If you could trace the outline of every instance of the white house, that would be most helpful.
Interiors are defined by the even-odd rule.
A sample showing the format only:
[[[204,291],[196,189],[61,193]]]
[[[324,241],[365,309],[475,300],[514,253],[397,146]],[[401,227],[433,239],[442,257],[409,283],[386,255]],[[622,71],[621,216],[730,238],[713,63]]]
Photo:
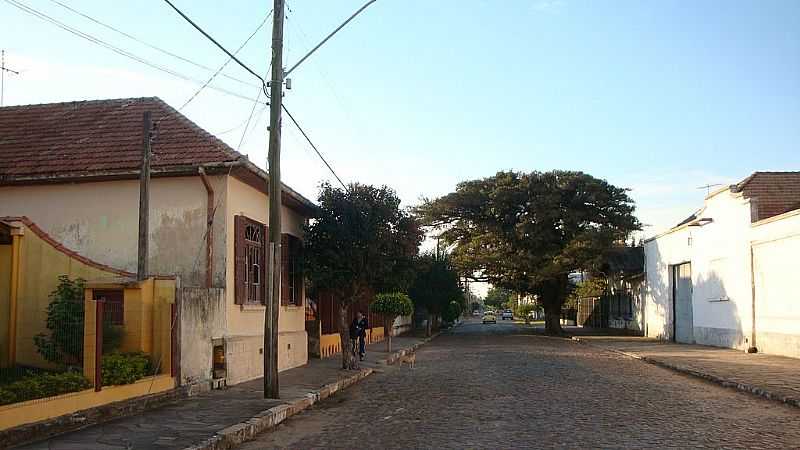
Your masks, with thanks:
[[[739,183],[726,187],[708,195],[701,209],[675,227],[645,242],[645,335],[678,342],[710,345],[796,357],[800,357],[800,290],[793,278],[797,264],[792,258],[800,253],[800,172],[756,172]]]

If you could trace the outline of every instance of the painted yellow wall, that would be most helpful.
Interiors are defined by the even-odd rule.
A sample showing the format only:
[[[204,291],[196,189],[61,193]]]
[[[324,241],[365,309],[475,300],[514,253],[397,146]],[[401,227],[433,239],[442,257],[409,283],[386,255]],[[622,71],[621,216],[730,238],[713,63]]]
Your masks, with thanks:
[[[0,406],[0,430],[57,417],[109,403],[169,390],[175,386],[175,379],[167,375],[161,375],[140,380],[132,384],[108,387],[97,393],[92,389],[62,395],[46,399],[40,399],[8,405]]]
[[[136,272],[139,185],[137,179],[100,182],[51,185],[0,187],[0,216],[26,216],[64,246],[100,263],[132,272]],[[156,178],[151,179],[149,263],[150,272],[161,275],[180,274],[183,286],[200,286],[204,283],[205,259],[206,191],[199,176]],[[224,239],[215,240],[215,285],[222,288],[224,272]],[[209,176],[218,199],[225,199],[225,176]],[[221,212],[214,228],[215,237],[225,233]]]
[[[226,253],[227,257],[226,278],[226,316],[228,333],[226,337],[226,354],[228,370],[228,383],[233,384],[260,376],[263,372],[263,330],[265,306],[244,306],[234,304],[235,287],[234,268],[234,244],[233,239],[234,217],[241,214],[268,225],[268,199],[266,195],[233,177],[228,177],[226,208],[226,227],[227,231]],[[307,363],[307,335],[305,329],[305,306],[295,307],[280,307],[279,316],[279,371]],[[303,218],[291,209],[284,207],[282,213],[282,224],[283,232],[302,237]]]
[[[66,275],[73,279],[78,277],[88,280],[117,280],[119,276],[82,263],[57,250],[27,228],[20,240],[20,261],[17,315],[16,362],[20,364],[47,367],[48,363],[42,359],[38,352],[33,339],[36,334],[48,331],[45,326],[47,316],[46,311],[50,301],[49,294],[58,286],[58,275]]]
[[[6,367],[8,364],[8,357],[9,317],[10,284],[11,276],[11,244],[7,245],[0,245],[0,367]]]

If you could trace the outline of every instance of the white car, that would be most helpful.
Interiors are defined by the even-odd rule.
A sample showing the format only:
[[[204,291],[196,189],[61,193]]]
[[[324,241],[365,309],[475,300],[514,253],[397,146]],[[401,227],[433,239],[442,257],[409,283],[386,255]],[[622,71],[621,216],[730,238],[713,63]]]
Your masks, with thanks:
[[[501,317],[502,320],[513,320],[513,313],[512,311],[507,309],[502,312]]]

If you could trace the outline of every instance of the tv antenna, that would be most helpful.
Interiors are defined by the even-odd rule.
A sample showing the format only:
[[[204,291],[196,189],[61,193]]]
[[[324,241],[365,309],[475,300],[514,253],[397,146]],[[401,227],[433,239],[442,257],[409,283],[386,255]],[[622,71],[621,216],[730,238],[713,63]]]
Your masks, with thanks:
[[[5,73],[8,72],[19,76],[19,72],[6,67],[5,64],[5,52],[3,49],[0,53],[0,107],[4,106],[3,105],[4,91],[4,83]]]
[[[710,189],[711,187],[722,186],[722,184],[720,183],[717,183],[713,184],[708,184],[701,186],[697,187],[697,189],[706,189],[707,191],[707,196],[710,195]]]

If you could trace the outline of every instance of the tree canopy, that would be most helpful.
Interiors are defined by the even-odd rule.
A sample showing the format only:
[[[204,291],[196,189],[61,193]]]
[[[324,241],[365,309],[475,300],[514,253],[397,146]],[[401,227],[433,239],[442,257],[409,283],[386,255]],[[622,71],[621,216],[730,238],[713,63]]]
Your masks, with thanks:
[[[362,300],[370,301],[375,292],[406,291],[414,276],[413,258],[417,255],[422,236],[418,222],[410,213],[400,208],[400,200],[391,188],[351,183],[346,191],[326,183],[321,186],[316,213],[305,230],[305,263],[313,291],[325,290],[333,293],[340,302],[340,332],[344,349],[349,342],[347,316],[350,305]],[[351,368],[354,364],[347,351],[343,351],[343,364]]]
[[[488,290],[485,300],[484,298],[484,304],[492,307],[497,309],[505,307],[512,298],[513,293],[507,289],[497,287],[493,287]]]
[[[526,295],[539,294],[546,312],[548,332],[561,333],[558,316],[566,295],[568,273],[578,270],[593,270],[601,265],[608,250],[627,239],[631,232],[640,228],[638,220],[633,215],[634,205],[626,190],[581,172],[555,170],[548,172],[499,172],[493,177],[459,183],[455,192],[424,203],[416,210],[427,226],[442,230],[442,239],[452,247],[453,262],[465,273],[472,274],[473,278]]]
[[[452,301],[456,301],[460,305],[459,315],[465,303],[465,296],[460,283],[458,273],[452,265],[447,255],[438,255],[434,253],[424,253],[415,259],[415,279],[408,292],[415,305],[423,307],[428,311],[429,317],[428,325],[430,325],[434,317],[449,313],[447,309]]]

